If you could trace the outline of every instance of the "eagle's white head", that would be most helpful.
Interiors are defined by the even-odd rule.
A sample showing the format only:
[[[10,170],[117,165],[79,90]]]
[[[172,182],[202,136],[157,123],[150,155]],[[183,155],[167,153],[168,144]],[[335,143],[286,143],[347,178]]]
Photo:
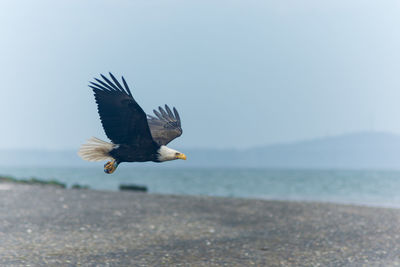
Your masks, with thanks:
[[[186,155],[180,152],[163,145],[163,146],[160,147],[158,151],[158,159],[160,162],[173,160],[177,159],[181,159],[186,160]]]

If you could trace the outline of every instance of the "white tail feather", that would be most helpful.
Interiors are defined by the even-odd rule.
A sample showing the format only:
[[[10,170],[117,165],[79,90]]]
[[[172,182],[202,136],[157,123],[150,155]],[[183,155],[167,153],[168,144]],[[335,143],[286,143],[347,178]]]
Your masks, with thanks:
[[[99,161],[113,159],[109,154],[109,153],[112,149],[116,147],[117,146],[113,144],[99,139],[95,137],[93,137],[88,140],[88,143],[82,145],[79,151],[78,150],[78,155],[83,159],[89,161]]]

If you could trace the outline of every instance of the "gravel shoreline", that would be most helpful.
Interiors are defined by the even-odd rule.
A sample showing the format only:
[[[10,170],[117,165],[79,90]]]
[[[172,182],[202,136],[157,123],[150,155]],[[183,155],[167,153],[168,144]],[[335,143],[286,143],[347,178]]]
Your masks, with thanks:
[[[255,200],[208,197],[176,196],[126,192],[111,192],[88,190],[68,190],[51,187],[0,183],[0,266],[211,266],[400,266],[400,210],[394,209],[332,204]]]

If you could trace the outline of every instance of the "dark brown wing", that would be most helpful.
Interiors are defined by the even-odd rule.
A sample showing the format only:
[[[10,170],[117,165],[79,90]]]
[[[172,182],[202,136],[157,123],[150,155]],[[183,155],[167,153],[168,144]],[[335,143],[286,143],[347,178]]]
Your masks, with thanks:
[[[147,115],[148,119],[147,118],[148,122],[153,139],[160,145],[166,145],[174,139],[178,137],[182,134],[181,122],[179,114],[174,106],[172,113],[171,109],[165,104],[165,110],[161,107],[159,107],[159,111],[153,110],[156,117],[151,115]]]
[[[122,77],[124,88],[110,72],[111,81],[101,74],[102,79],[104,80],[96,79],[97,83],[93,82],[88,86],[93,89],[98,108],[99,115],[105,132],[108,138],[115,144],[141,145],[145,143],[154,142],[151,135],[147,121],[145,112],[141,108],[134,99],[124,78]]]

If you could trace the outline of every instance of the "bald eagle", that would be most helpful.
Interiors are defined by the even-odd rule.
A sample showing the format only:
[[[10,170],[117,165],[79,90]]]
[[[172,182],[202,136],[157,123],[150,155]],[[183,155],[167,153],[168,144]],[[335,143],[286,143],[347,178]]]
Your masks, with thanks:
[[[179,159],[186,160],[186,156],[182,153],[166,146],[169,142],[182,135],[181,120],[179,114],[175,107],[171,110],[166,104],[164,109],[159,106],[159,111],[153,110],[155,116],[147,115],[134,99],[124,77],[122,77],[123,87],[120,83],[110,72],[111,80],[101,74],[103,80],[95,78],[95,82],[90,82],[90,86],[93,90],[103,128],[111,143],[92,137],[86,144],[82,145],[78,153],[83,160],[92,161],[110,160],[104,166],[104,171],[109,174],[114,172],[119,164],[123,162],[144,162],[148,161],[161,162]]]

